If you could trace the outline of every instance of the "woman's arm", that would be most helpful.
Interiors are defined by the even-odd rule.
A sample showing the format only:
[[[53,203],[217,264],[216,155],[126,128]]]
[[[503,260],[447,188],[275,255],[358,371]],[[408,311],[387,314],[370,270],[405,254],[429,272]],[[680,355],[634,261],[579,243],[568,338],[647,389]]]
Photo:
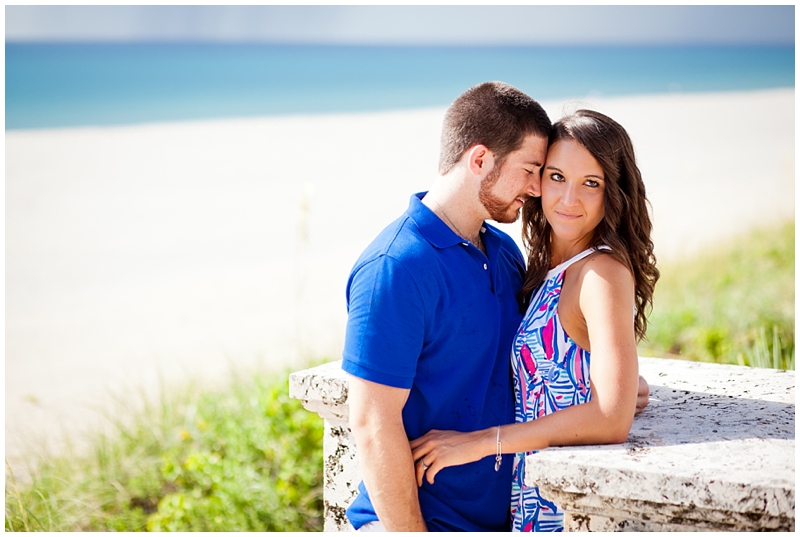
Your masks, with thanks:
[[[580,310],[585,319],[592,348],[590,367],[592,397],[590,401],[561,410],[529,422],[500,426],[500,440],[503,453],[527,452],[554,446],[620,443],[626,441],[635,411],[638,384],[638,363],[632,319],[634,287],[633,277],[625,267],[609,256],[599,255],[589,259],[582,269],[580,299]],[[475,461],[496,453],[497,427],[470,433],[459,433],[451,431],[432,431],[411,443],[414,460],[423,460],[428,470],[417,464],[417,479],[420,486],[424,473],[432,484],[437,472],[443,468]]]

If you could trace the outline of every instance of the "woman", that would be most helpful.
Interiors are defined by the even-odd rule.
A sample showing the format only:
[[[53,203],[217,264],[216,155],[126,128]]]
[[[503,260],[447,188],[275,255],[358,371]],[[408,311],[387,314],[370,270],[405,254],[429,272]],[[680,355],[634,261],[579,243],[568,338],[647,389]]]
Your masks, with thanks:
[[[646,335],[646,309],[652,306],[652,293],[659,274],[655,264],[645,189],[635,159],[632,144],[624,128],[606,116],[590,110],[581,110],[553,125],[545,167],[542,172],[541,197],[527,201],[523,209],[523,240],[529,253],[526,278],[519,296],[525,315],[513,343],[512,354],[517,423],[470,433],[434,430],[411,443],[420,485],[424,477],[432,484],[439,470],[496,455],[499,466],[501,453],[516,453],[511,508],[514,531],[555,531],[563,529],[563,512],[553,503],[539,496],[538,488],[524,485],[526,455],[550,446],[621,443],[627,438],[635,412],[638,372],[636,342]]]

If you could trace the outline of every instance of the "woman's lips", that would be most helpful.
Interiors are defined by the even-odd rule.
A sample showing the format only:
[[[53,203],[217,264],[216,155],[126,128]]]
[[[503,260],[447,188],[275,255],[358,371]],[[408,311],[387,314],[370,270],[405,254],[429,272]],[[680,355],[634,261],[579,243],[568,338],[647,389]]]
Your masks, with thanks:
[[[568,219],[575,219],[580,218],[580,215],[576,214],[563,213],[563,212],[556,211],[556,214],[563,218]]]

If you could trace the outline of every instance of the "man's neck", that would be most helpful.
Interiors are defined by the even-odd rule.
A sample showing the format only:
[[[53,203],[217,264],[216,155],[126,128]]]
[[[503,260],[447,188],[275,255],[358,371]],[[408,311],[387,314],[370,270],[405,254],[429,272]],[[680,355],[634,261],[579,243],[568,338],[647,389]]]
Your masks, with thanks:
[[[471,192],[469,186],[459,182],[456,178],[444,176],[439,178],[428,193],[423,197],[422,202],[430,209],[447,225],[458,235],[472,243],[483,250],[483,246],[480,233],[485,218],[476,192]]]

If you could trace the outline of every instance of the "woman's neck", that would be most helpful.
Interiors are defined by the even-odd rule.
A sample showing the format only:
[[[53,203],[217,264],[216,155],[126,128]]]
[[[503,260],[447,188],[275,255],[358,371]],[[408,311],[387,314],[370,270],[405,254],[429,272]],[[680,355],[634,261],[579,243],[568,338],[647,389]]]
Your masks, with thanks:
[[[549,268],[551,269],[570,259],[576,255],[582,252],[591,246],[594,234],[593,233],[576,240],[569,240],[561,239],[551,232],[550,250],[551,254],[550,264]]]

